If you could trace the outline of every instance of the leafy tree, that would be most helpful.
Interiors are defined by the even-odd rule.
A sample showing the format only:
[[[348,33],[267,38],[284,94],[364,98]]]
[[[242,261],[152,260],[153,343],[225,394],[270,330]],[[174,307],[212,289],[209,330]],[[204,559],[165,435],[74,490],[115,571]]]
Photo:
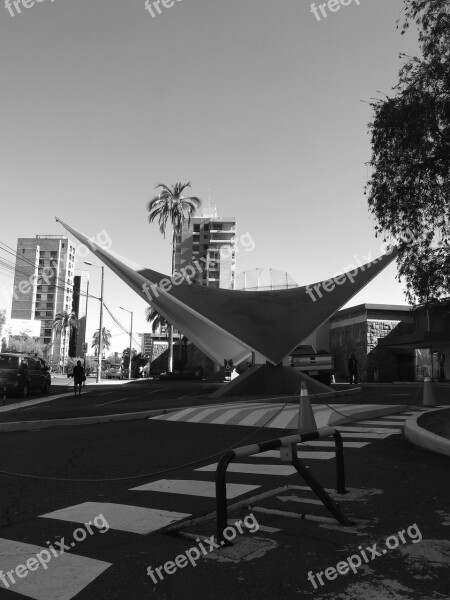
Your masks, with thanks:
[[[2,309],[1,311],[0,309],[0,337],[1,337],[3,330],[3,328],[6,322],[6,309]]]
[[[183,193],[186,188],[190,187],[190,183],[177,183],[171,188],[163,184],[159,184],[156,189],[161,188],[161,192],[150,200],[147,205],[149,224],[158,218],[159,228],[165,238],[168,223],[172,228],[172,274],[174,273],[175,267],[175,259],[176,241],[177,235],[181,234],[184,223],[190,224],[192,217],[201,204],[201,200],[197,197],[193,196],[184,196]],[[173,367],[173,328],[169,322],[169,358],[168,371],[171,372]]]
[[[70,372],[77,363],[78,360],[80,360],[82,365],[85,365],[85,372],[86,376],[94,372],[97,368],[97,364],[91,356],[86,355],[86,357],[68,357],[67,362],[67,370]]]
[[[405,20],[399,26],[403,35],[413,22],[419,29],[419,41],[422,57],[403,57],[405,61],[399,72],[399,81],[390,97],[372,102],[374,117],[370,125],[372,149],[371,167],[373,171],[367,186],[369,208],[376,220],[376,233],[397,244],[399,249],[398,276],[405,279],[407,299],[414,303],[428,303],[449,294],[450,290],[450,4],[448,0],[405,0]]]
[[[78,319],[76,315],[73,311],[69,313],[69,312],[64,310],[56,314],[55,318],[52,324],[52,328],[56,335],[60,337],[64,336],[63,347],[63,356],[65,362],[66,352],[67,338],[69,337],[73,329],[79,330],[79,323]],[[63,366],[63,373],[64,371],[64,364]]]
[[[111,333],[109,329],[102,327],[102,350],[108,350],[111,346]],[[99,339],[99,328],[94,333],[92,338],[91,347],[95,349],[98,355]]]
[[[19,336],[10,336],[8,345],[5,342],[5,348],[1,351],[10,352],[21,352],[31,354],[35,354],[47,361],[48,359],[52,344],[45,345],[40,341],[33,338],[27,335],[21,335]]]

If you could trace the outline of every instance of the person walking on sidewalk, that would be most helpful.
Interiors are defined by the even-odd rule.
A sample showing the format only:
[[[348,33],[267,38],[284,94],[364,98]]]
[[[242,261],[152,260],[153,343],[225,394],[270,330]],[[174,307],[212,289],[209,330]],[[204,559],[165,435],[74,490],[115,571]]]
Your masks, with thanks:
[[[351,356],[348,362],[348,368],[350,376],[350,384],[358,384],[359,374],[359,363],[357,359],[356,358],[355,354],[351,354]]]
[[[74,387],[75,395],[77,395],[77,388],[78,390],[78,395],[81,395],[81,388],[83,383],[86,379],[85,372],[80,360],[78,360],[76,365],[73,369]]]

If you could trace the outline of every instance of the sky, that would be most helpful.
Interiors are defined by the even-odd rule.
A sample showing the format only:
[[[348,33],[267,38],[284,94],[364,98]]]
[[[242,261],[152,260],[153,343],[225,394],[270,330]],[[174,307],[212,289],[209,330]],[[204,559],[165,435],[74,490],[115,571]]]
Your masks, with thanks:
[[[192,182],[192,194],[216,205],[219,216],[236,216],[238,235],[250,234],[255,249],[237,253],[237,273],[257,267],[286,270],[299,285],[325,280],[360,258],[379,255],[382,240],[376,238],[364,191],[371,152],[368,125],[372,114],[369,100],[387,95],[398,79],[399,53],[418,54],[416,29],[401,37],[395,23],[402,16],[403,0],[355,0],[317,21],[307,0],[178,0],[152,17],[143,0],[45,0],[9,10],[0,0],[0,78],[2,85],[0,120],[0,154],[1,242],[16,249],[17,237],[65,233],[55,216],[91,237],[107,236],[114,251],[154,270],[170,273],[171,234],[164,239],[155,224],[148,224],[146,206],[159,183]],[[105,303],[127,329],[131,317],[118,306],[134,311],[134,332],[150,331],[144,315],[146,304],[115,275],[105,269]],[[403,286],[397,282],[394,263],[348,303],[405,304]],[[0,267],[0,308],[11,309],[12,273]],[[106,314],[104,324],[112,332],[113,352],[127,347],[127,335]],[[88,340],[98,326],[99,302],[91,301],[88,316]],[[91,294],[100,295],[100,269],[90,268]]]

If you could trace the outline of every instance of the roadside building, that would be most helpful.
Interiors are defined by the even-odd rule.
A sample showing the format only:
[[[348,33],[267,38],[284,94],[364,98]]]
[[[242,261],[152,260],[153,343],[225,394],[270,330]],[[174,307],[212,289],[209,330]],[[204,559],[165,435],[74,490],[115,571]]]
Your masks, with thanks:
[[[52,330],[52,324],[57,313],[65,310],[70,312],[72,307],[74,274],[75,246],[71,240],[61,235],[36,235],[36,238],[19,238],[17,244],[16,260],[11,315],[11,319],[37,319],[41,321],[41,326],[39,340],[44,344],[52,343],[52,366],[56,367],[67,357],[69,344],[64,344],[64,336],[69,334],[64,332],[61,337],[56,336]],[[61,356],[65,345],[66,351],[66,357]]]
[[[380,348],[396,353],[409,353],[413,360],[415,381],[422,381],[427,375],[436,381],[450,381],[450,298],[447,299],[424,306],[417,307],[412,313],[413,319],[413,327],[408,330],[397,329],[384,339],[380,341]]]
[[[348,361],[352,353],[356,355],[359,365],[359,373],[360,381],[374,382],[379,381],[414,381],[414,354],[411,349],[395,348],[379,343],[384,339],[394,334],[407,333],[414,330],[414,316],[410,306],[369,304],[362,304],[338,311],[330,320],[330,350],[333,355],[335,364],[335,373],[337,380],[346,380],[348,376]]]
[[[181,233],[176,237],[175,258],[175,270],[178,271],[188,265],[193,265],[195,269],[194,282],[203,286],[230,289],[234,289],[236,262],[236,217],[218,217],[216,207],[212,205],[204,208],[201,216],[193,217],[190,223],[185,223]]]

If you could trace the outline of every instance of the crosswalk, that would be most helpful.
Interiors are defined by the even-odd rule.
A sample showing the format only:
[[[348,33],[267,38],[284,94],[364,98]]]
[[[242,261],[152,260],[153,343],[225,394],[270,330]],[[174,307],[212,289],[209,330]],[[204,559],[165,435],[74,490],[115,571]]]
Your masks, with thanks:
[[[69,551],[49,562],[46,569],[40,568],[10,585],[13,591],[24,597],[39,600],[70,600],[112,567],[112,563],[95,558],[82,556],[82,543],[72,544],[73,551]],[[124,504],[92,501],[87,498],[85,502],[40,515],[39,518],[81,524],[92,522],[101,514],[110,529],[124,532],[130,535],[145,535],[186,520],[193,516],[191,512],[163,510],[158,507],[135,506],[132,502]],[[232,408],[228,405],[205,408],[186,409],[154,419],[199,423],[249,425],[257,426],[272,416],[278,428],[295,428],[293,412],[298,412],[298,407],[292,407],[284,414],[272,405],[241,404]],[[260,493],[265,483],[264,477],[289,478],[296,474],[296,470],[289,464],[280,464],[278,451],[267,451],[230,464],[228,468],[227,496],[229,500]],[[211,463],[191,470],[192,478],[172,479],[166,478],[147,482],[124,491],[143,494],[169,495],[183,499],[183,507],[189,509],[189,498],[194,496],[211,499],[215,497],[214,474],[218,463]],[[418,408],[399,415],[391,415],[337,426],[344,440],[344,449],[357,451],[378,440],[401,433],[401,426],[408,416],[423,412]],[[48,542],[44,539],[41,546],[8,539],[0,539],[0,563],[3,569],[12,570],[40,552],[48,550]],[[328,461],[335,458],[334,441],[325,439],[298,444],[298,456],[310,466],[316,461]],[[293,486],[308,493],[297,496],[279,496],[279,500],[285,505],[290,503],[305,504],[305,511],[321,503],[312,495],[307,487]],[[319,405],[315,411],[316,421],[327,424],[330,419],[331,409]],[[7,587],[10,579],[0,580],[0,590]],[[339,405],[339,411],[345,413],[350,405]],[[269,532],[270,528],[261,523],[261,529]],[[238,481],[232,481],[235,473]]]
[[[205,407],[192,407],[162,415],[151,417],[152,420],[160,420],[172,422],[203,423],[211,424],[265,427],[284,429],[297,429],[299,408],[297,404],[290,404],[280,405],[272,403],[231,403],[233,404],[217,405]],[[316,423],[318,428],[332,426],[346,420],[354,415],[364,414],[371,415],[378,412],[389,410],[401,410],[401,407],[393,405],[373,405],[348,403],[350,404],[320,404],[312,406]],[[364,421],[368,425],[373,424],[373,421]]]

